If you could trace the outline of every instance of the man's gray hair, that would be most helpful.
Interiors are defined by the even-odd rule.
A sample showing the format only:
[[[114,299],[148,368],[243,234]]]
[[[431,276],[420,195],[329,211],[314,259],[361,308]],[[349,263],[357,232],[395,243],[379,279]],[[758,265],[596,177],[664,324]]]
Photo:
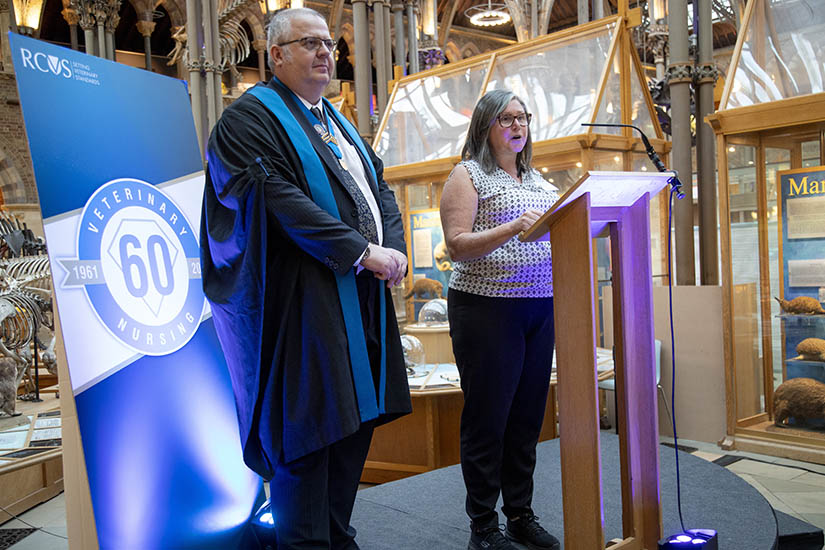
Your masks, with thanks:
[[[466,160],[476,160],[487,174],[494,172],[498,165],[489,144],[489,133],[493,125],[497,123],[497,118],[507,107],[512,100],[517,99],[527,113],[527,107],[523,100],[509,90],[494,90],[486,93],[478,102],[473,112],[469,128],[461,156]],[[523,174],[531,170],[532,152],[532,133],[528,131],[526,145],[517,156],[516,163],[519,175]]]
[[[319,18],[326,23],[326,19],[318,12],[310,8],[303,7],[301,8],[289,8],[277,10],[272,14],[267,27],[267,56],[272,46],[285,41],[288,36],[292,25],[292,21],[295,17],[304,16],[314,16]],[[274,67],[270,57],[269,62],[270,70],[274,71]]]

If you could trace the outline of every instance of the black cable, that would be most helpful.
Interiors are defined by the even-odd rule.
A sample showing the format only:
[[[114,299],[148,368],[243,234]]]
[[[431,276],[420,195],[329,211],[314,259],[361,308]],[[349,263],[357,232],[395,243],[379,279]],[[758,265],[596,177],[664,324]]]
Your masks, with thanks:
[[[22,519],[11,512],[2,506],[0,506],[0,511],[4,512],[10,516],[14,519],[19,521],[24,524],[38,531],[63,539],[68,540],[68,537],[48,531],[42,527],[38,527]]]
[[[671,381],[671,414],[672,428],[674,440],[674,450],[676,462],[677,504],[679,518],[681,527],[683,533],[686,531],[682,514],[679,458],[678,441],[676,426],[676,409],[675,390],[676,368],[675,337],[673,319],[672,290],[673,284],[671,250],[673,237],[671,229],[672,225],[673,199],[674,194],[679,193],[679,188],[674,186],[671,190],[669,195],[668,228],[668,281],[669,313],[671,344],[672,374]]]

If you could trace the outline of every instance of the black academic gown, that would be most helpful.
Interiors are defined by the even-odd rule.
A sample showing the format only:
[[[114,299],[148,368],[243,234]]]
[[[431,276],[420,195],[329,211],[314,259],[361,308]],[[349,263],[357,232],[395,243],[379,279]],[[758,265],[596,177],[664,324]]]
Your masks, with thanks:
[[[247,93],[227,108],[211,134],[208,146],[208,163],[201,232],[201,251],[205,292],[210,302],[217,331],[227,360],[235,394],[245,463],[268,480],[280,458],[287,463],[353,434],[361,425],[349,358],[347,338],[334,274],[350,271],[368,243],[357,231],[357,208],[341,182],[337,160],[305,119],[294,98],[272,80],[266,86],[279,91],[300,122],[324,164],[342,220],[336,219],[313,202],[298,155],[278,119],[255,97]],[[401,345],[391,296],[383,281],[375,280],[386,296],[386,354],[385,407],[376,421],[380,424],[412,411]],[[383,218],[383,245],[406,253],[402,222],[393,193],[383,180],[383,164],[367,144],[369,155],[379,181],[371,182]],[[380,391],[379,364],[371,365],[377,395]]]

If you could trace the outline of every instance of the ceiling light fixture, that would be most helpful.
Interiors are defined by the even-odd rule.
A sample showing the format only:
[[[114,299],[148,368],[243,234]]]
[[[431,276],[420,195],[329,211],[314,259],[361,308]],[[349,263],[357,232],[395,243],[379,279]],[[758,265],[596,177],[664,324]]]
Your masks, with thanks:
[[[511,17],[507,11],[504,3],[492,3],[491,0],[488,0],[486,4],[480,4],[469,8],[463,13],[470,19],[470,23],[477,26],[495,26],[504,24],[510,21]]]

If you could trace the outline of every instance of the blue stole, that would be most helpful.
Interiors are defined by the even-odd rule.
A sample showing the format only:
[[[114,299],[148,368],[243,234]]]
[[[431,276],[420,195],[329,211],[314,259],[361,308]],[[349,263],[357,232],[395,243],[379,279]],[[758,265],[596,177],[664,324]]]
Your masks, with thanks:
[[[351,368],[361,422],[372,420],[385,411],[386,361],[386,305],[383,284],[380,293],[380,335],[381,355],[379,395],[376,395],[365,339],[355,278],[355,271],[353,267],[343,275],[334,272],[347,336]],[[247,91],[263,103],[277,118],[290,138],[299,156],[313,201],[335,218],[341,219],[326,171],[304,130],[279,93],[266,86],[258,85]],[[377,186],[377,175],[357,130],[324,98],[328,111],[333,113],[339,125],[350,137],[363,156]],[[294,101],[310,122],[317,119],[293,92],[273,77],[276,83],[293,96]]]

